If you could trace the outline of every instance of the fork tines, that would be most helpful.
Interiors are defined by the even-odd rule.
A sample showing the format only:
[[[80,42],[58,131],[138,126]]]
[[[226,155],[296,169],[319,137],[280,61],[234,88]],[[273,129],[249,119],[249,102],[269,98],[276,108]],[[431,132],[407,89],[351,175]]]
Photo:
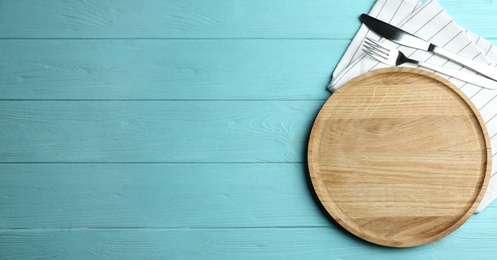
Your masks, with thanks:
[[[363,47],[364,47],[363,51],[372,56],[376,58],[387,59],[388,59],[390,49],[384,45],[367,37],[365,38]]]

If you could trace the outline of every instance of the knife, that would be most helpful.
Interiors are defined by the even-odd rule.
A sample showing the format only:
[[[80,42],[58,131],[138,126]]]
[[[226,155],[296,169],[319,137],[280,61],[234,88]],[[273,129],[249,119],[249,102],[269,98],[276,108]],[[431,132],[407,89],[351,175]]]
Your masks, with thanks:
[[[448,51],[442,48],[420,38],[392,25],[370,16],[366,14],[362,14],[360,17],[361,21],[370,29],[382,37],[402,45],[426,51],[433,53],[451,60],[460,64],[496,81],[497,79],[497,69],[489,65],[484,64],[459,55]]]

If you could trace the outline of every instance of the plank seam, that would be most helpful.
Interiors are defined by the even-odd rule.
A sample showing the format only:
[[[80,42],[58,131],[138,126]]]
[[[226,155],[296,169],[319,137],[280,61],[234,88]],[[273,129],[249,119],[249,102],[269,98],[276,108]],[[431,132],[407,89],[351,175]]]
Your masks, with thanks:
[[[303,164],[307,162],[55,162],[0,162],[0,165],[13,165],[17,164],[21,165],[32,164],[195,164],[204,165],[213,164],[217,165],[220,164],[227,165],[234,164],[232,165],[247,164]]]
[[[0,229],[0,232],[17,231],[45,231],[49,232],[56,231],[65,231],[72,230],[76,231],[95,230],[227,230],[250,229],[265,229],[263,230],[272,229],[320,229],[325,228],[329,229],[331,225],[325,225],[321,226],[265,226],[245,226],[225,227],[207,226],[203,227],[199,226],[193,227],[61,227],[39,228],[6,228]]]
[[[0,40],[58,40],[56,41],[63,40],[106,40],[104,41],[113,40],[179,40],[181,41],[186,40],[190,41],[201,40],[216,40],[214,41],[221,40],[316,40],[349,41],[351,38],[335,38],[322,37],[313,38],[315,37],[307,38],[299,38],[285,37],[281,38],[269,37],[243,37],[237,38],[235,37],[221,38],[164,38],[156,37],[158,38],[99,38],[14,38],[16,37],[11,38],[7,38],[3,37],[5,38],[0,38]]]
[[[318,101],[326,101],[326,98],[306,99],[278,99],[273,99],[0,99],[0,102],[37,102],[41,101],[48,102],[75,102],[73,101],[82,102],[205,102],[203,101],[210,102],[271,102],[278,101],[285,102]]]

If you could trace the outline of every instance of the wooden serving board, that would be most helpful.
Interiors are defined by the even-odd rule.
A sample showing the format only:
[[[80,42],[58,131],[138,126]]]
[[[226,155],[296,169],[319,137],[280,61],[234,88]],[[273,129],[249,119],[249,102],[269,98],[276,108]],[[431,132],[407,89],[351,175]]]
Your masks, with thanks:
[[[468,98],[457,88],[441,77],[423,70],[408,68],[387,68],[369,72],[350,81],[337,90],[323,106],[316,119],[311,133],[308,150],[308,161],[311,179],[316,193],[324,207],[336,221],[356,236],[377,244],[395,247],[412,247],[435,241],[449,234],[465,222],[475,210],[484,195],[491,171],[491,156],[489,136],[479,112]]]

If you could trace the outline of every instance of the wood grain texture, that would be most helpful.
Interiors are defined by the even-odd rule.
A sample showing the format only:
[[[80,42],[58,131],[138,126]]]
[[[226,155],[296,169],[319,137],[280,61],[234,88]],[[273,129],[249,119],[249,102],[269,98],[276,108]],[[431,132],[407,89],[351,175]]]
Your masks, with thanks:
[[[49,0],[42,3],[32,0],[3,0],[0,4],[0,16],[3,21],[0,25],[0,36],[4,38],[211,38],[332,38],[351,39],[360,25],[358,17],[360,13],[368,12],[375,1],[352,0],[347,2],[315,0],[290,2],[279,0],[255,2],[247,0],[239,1],[201,1],[197,0],[171,1],[151,0],[145,4],[138,0],[107,0],[103,1],[95,0],[78,1],[62,0]],[[440,3],[459,24],[468,29],[479,33],[486,37],[496,37],[497,29],[493,26],[497,21],[496,15],[497,7],[487,0],[475,0],[470,2],[462,0],[439,0]],[[479,19],[474,19],[477,13]]]
[[[0,257],[25,259],[42,258],[50,258],[65,259],[69,258],[88,259],[102,258],[111,259],[161,258],[190,259],[218,259],[222,258],[239,259],[390,259],[472,259],[476,256],[492,259],[496,240],[495,233],[497,233],[496,225],[489,225],[484,231],[480,228],[482,223],[476,223],[470,219],[463,228],[457,230],[446,238],[424,246],[402,249],[381,247],[361,241],[338,230],[324,227],[248,228],[231,228],[211,229],[206,228],[150,229],[68,229],[21,230],[0,230]],[[491,208],[493,215],[497,212],[495,207]],[[489,216],[485,223],[492,223]],[[487,208],[482,214],[489,213]]]
[[[0,162],[221,162],[304,162],[307,142],[313,119],[324,102],[320,101],[223,101],[216,102],[202,101],[187,102],[181,101],[34,101],[27,102],[15,101],[2,101],[0,105],[0,146],[4,148],[0,150]]]
[[[491,150],[489,137],[482,118],[477,109],[461,91],[445,79],[423,70],[401,67],[380,69],[364,74],[348,82],[333,94],[320,111],[314,123],[309,142],[308,160],[312,183],[320,200],[329,213],[343,226],[352,233],[368,241],[382,245],[398,247],[418,246],[435,241],[452,232],[465,222],[475,210],[484,195],[491,169]]]
[[[347,47],[348,41],[340,40],[170,40],[135,40],[6,40],[0,41],[0,67],[2,71],[0,75],[0,99],[37,99],[84,100],[107,99],[120,100],[124,99],[211,100],[224,100],[228,99],[243,100],[288,100],[317,99],[326,100],[330,94],[326,89],[332,70]]]
[[[237,228],[319,226],[329,228],[329,223],[314,202],[306,178],[306,164],[300,163],[291,164],[257,163],[159,164],[0,164],[0,229],[35,229],[40,227],[57,229],[76,228],[173,228]]]
[[[274,0],[270,2],[236,1],[217,1],[209,2],[196,0],[178,1],[168,1],[152,0],[145,4],[138,0],[104,0],[71,1],[65,0],[53,0],[40,3],[30,0],[18,1],[11,0],[0,3],[0,16],[4,22],[0,24],[0,36],[11,38],[154,38],[337,38],[351,38],[360,25],[356,10],[369,10],[373,2],[354,0],[346,4],[334,1],[315,0],[289,3],[282,0]],[[332,29],[336,25],[340,25],[341,30]],[[344,10],[331,14],[332,10]],[[22,19],[27,16],[31,19]]]

